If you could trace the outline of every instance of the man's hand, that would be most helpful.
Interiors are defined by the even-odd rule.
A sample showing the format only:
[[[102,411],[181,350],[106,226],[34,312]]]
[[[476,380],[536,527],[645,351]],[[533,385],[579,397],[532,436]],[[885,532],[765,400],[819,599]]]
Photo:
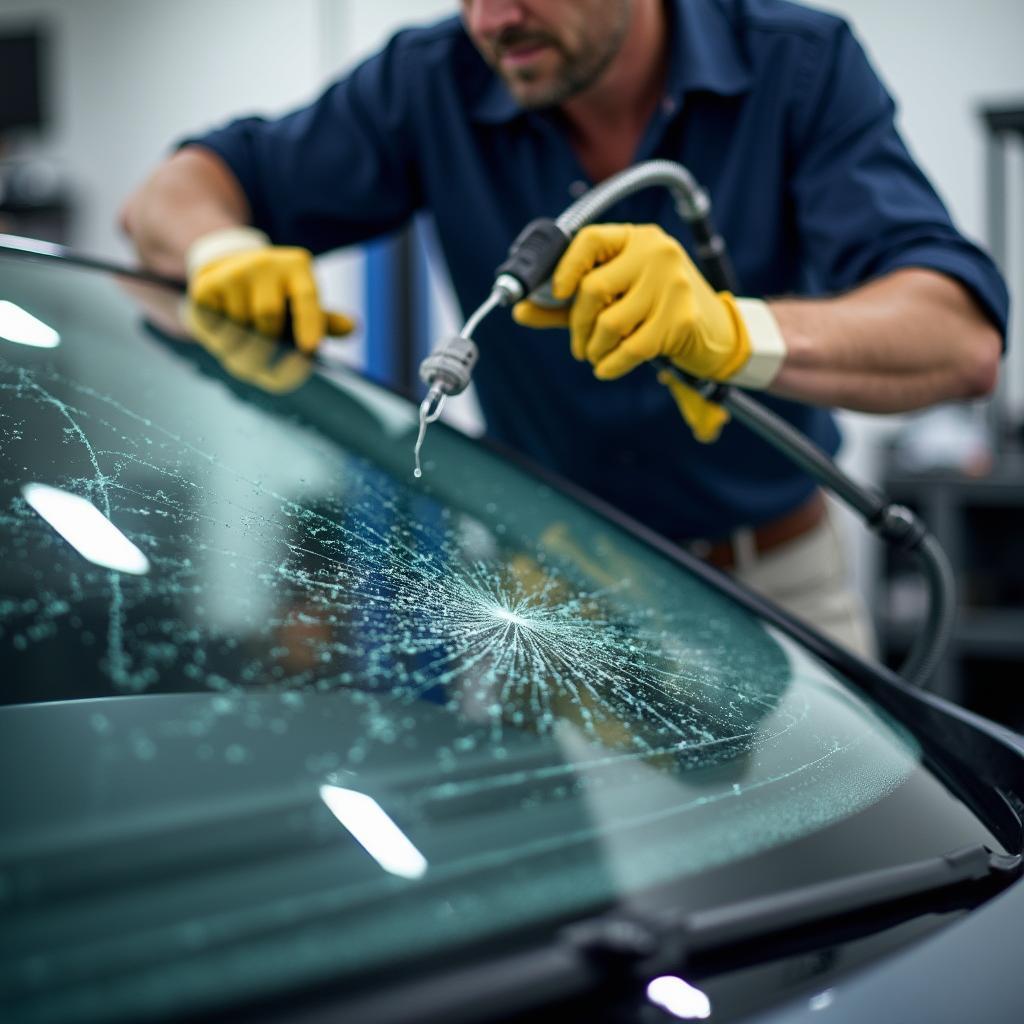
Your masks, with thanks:
[[[714,293],[678,242],[655,225],[608,224],[585,227],[573,240],[554,271],[551,293],[560,300],[576,296],[567,316],[573,357],[592,362],[596,377],[607,380],[618,378],[642,363],[659,356],[669,357],[685,370],[700,378],[727,379],[748,361],[751,349],[748,333],[731,294]],[[533,302],[519,302],[514,311],[516,321],[531,326],[555,326],[550,316],[538,317]]]
[[[534,327],[568,326],[573,356],[592,362],[597,378],[609,380],[623,376],[641,363],[662,355],[698,378],[729,380],[750,361],[753,350],[750,332],[736,300],[727,292],[715,293],[678,242],[655,225],[608,224],[585,227],[572,242],[553,273],[552,292],[557,299],[576,298],[567,310],[548,310],[529,301],[519,302],[513,312],[518,323]],[[682,413],[700,441],[715,441],[729,415],[665,373],[658,379],[670,389]],[[780,340],[772,338],[774,370],[783,356]]]
[[[238,227],[218,230],[201,237],[189,248],[187,259],[189,296],[196,304],[223,313],[236,322],[253,327],[262,334],[278,337],[284,328],[286,311],[290,308],[294,341],[301,352],[313,353],[325,335],[343,335],[352,332],[354,322],[346,315],[322,310],[315,280],[311,253],[304,248],[272,246],[264,233],[251,228]]]

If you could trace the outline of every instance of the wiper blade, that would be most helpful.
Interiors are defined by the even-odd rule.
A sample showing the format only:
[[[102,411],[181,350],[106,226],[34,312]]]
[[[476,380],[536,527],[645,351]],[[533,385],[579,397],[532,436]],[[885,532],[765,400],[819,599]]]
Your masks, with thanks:
[[[1021,873],[1021,856],[994,854],[981,844],[943,855],[889,868],[876,870],[687,914],[678,922],[687,952],[702,952],[816,924],[838,917],[882,908],[895,903],[932,894],[946,894],[952,889],[989,880],[1011,881]]]
[[[979,844],[943,855],[889,868],[874,870],[699,911],[654,913],[638,919],[612,914],[568,927],[563,935],[573,945],[597,957],[627,962],[644,960],[655,954],[658,961],[668,959],[678,965],[691,957],[822,924],[842,917],[887,909],[906,902],[934,896],[937,904],[961,890],[1002,888],[1022,875],[1022,855],[996,854]]]
[[[416,1020],[443,1021],[462,1016],[470,1006],[475,1014],[501,1011],[502,1019],[560,1000],[600,1000],[623,988],[632,993],[638,976],[647,980],[656,969],[678,970],[689,956],[855,912],[880,908],[917,896],[954,891],[961,886],[1007,885],[1021,874],[1022,857],[994,854],[980,844],[939,857],[787,891],[776,896],[741,901],[708,911],[629,918],[617,910],[561,928],[552,943],[547,932],[538,946],[505,948],[504,952],[406,986],[377,989],[363,1002],[346,1008],[346,1019],[353,1024],[407,1016],[409,1005],[417,1008]]]

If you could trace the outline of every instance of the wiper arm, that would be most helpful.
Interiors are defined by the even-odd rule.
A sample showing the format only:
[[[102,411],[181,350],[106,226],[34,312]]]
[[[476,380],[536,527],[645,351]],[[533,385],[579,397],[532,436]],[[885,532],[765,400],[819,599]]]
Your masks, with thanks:
[[[653,954],[659,962],[667,958],[678,965],[693,956],[743,944],[852,915],[887,909],[903,902],[929,896],[945,898],[963,889],[1004,887],[1022,874],[1022,855],[995,854],[980,844],[942,855],[894,867],[866,872],[704,910],[680,913],[674,912],[629,919],[613,914],[569,927],[564,935],[572,944],[596,956],[627,962],[645,960]]]
[[[502,1019],[560,1000],[588,1000],[635,988],[638,979],[648,980],[656,969],[678,970],[690,955],[853,912],[872,909],[924,894],[983,884],[1008,884],[1021,873],[1021,857],[994,854],[981,845],[895,868],[858,874],[838,881],[803,887],[774,896],[734,903],[714,910],[636,919],[613,912],[562,928],[553,939],[547,931],[539,945],[508,949],[439,976],[375,992],[366,1002],[351,1007],[346,1018],[356,1022],[405,1016],[410,1005],[418,1007],[418,1019],[440,1021],[465,1014],[470,1007],[476,1015],[501,1008]]]
[[[883,908],[891,904],[977,883],[987,879],[1011,881],[1021,872],[1021,857],[995,854],[980,844],[940,856],[890,868],[876,870],[687,914],[680,923],[687,952],[702,952],[816,924],[845,915]]]

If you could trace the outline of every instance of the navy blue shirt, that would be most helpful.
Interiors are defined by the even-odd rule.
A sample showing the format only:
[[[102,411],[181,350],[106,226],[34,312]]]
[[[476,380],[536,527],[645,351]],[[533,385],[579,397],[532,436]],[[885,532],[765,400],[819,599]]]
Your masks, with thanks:
[[[989,258],[958,234],[934,191],[908,154],[893,125],[894,105],[846,24],[835,17],[776,0],[673,0],[667,4],[671,34],[665,95],[642,140],[635,159],[666,158],[684,163],[710,192],[717,223],[728,244],[744,295],[833,294],[900,267],[931,267],[964,282],[1005,335],[1008,300],[1004,284]],[[494,272],[520,228],[534,217],[558,215],[589,180],[568,140],[558,110],[523,111],[476,51],[457,18],[400,33],[379,53],[329,88],[314,104],[275,121],[245,118],[196,140],[225,159],[250,200],[253,222],[278,243],[305,246],[319,253],[396,229],[419,210],[430,210],[463,312],[471,312],[490,291]],[[797,506],[814,488],[810,480],[735,421],[712,446],[696,443],[666,391],[646,366],[615,382],[598,382],[587,365],[573,361],[564,333],[520,328],[501,311],[488,319],[475,335],[482,353],[474,375],[488,431],[669,536],[719,538],[738,526],[770,521]],[[693,240],[665,191],[648,189],[607,212],[605,221],[656,222],[690,248]],[[765,396],[765,400],[830,453],[838,449],[839,434],[829,411]]]

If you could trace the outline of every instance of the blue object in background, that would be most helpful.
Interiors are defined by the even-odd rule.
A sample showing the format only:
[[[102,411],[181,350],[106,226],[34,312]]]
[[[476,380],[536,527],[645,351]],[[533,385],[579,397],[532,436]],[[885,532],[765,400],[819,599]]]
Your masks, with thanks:
[[[432,347],[431,326],[433,321],[427,262],[422,233],[417,223],[413,222],[409,229],[366,244],[365,302],[366,318],[366,373],[373,379],[405,393],[422,394],[425,390],[418,377],[418,364]]]

